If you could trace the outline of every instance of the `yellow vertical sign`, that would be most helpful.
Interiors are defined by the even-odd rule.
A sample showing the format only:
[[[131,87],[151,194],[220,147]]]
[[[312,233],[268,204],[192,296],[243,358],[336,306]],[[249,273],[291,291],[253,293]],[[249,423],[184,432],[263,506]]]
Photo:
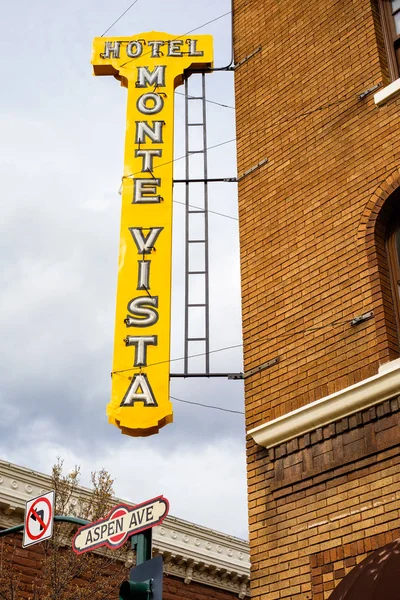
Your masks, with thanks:
[[[114,75],[128,91],[120,242],[111,400],[107,407],[108,421],[119,427],[122,432],[133,436],[144,436],[159,432],[159,428],[172,421],[172,406],[169,398],[172,223],[173,134],[174,130],[174,88],[183,82],[184,70],[211,67],[213,59],[212,37],[207,35],[179,38],[165,33],[152,32],[131,37],[95,38],[93,43],[92,62],[95,75]]]

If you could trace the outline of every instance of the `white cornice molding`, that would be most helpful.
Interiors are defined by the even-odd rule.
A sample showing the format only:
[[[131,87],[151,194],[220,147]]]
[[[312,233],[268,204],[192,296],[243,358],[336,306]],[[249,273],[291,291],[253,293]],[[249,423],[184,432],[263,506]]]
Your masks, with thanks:
[[[291,412],[278,418],[253,428],[247,432],[257,444],[267,448],[273,447],[345,417],[394,397],[400,394],[400,358],[380,366],[378,374]]]
[[[246,541],[230,536],[172,517],[167,517],[161,526],[155,528],[153,539],[153,546],[161,552],[168,553],[173,556],[178,556],[218,569],[235,573],[239,576],[249,576],[249,549]]]
[[[397,79],[379,91],[374,95],[374,101],[377,106],[381,106],[387,102],[392,98],[398,96],[400,93],[400,79]]]
[[[214,530],[182,520],[169,515],[161,525],[153,529],[153,548],[156,553],[162,554],[171,574],[184,578],[187,583],[191,580],[234,592],[243,598],[249,594],[250,563],[248,542],[244,540],[218,532]],[[26,501],[50,490],[52,481],[49,476],[0,460],[0,527],[9,527],[22,522]],[[81,499],[89,498],[91,493],[89,489],[79,486],[76,494]],[[72,502],[79,512],[79,498],[73,498]],[[129,504],[135,504],[119,498],[114,498],[116,504],[123,502]],[[190,578],[187,569],[191,569]]]

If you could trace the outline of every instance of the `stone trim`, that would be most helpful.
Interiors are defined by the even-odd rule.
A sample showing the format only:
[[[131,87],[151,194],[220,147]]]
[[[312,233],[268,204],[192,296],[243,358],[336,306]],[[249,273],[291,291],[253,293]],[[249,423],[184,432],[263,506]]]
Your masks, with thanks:
[[[163,555],[167,572],[185,579],[187,583],[194,581],[236,593],[241,599],[249,594],[250,562],[248,542],[168,515],[161,526],[153,528],[153,548],[155,553]],[[26,501],[52,489],[49,476],[0,460],[0,528],[7,528],[22,522]],[[91,492],[87,488],[79,487],[78,494],[81,499],[89,498]],[[79,501],[75,497],[72,501],[79,514]],[[135,504],[115,497],[115,504],[122,502],[129,504]],[[190,576],[188,569],[192,570]]]
[[[271,449],[268,452],[273,474],[270,489],[276,495],[281,496],[316,484],[340,476],[375,460],[374,455],[400,445],[400,398],[394,398],[364,411],[343,419]]]
[[[400,92],[400,79],[397,79],[385,87],[381,90],[374,94],[374,101],[377,106],[381,106],[387,102],[392,98],[396,97]]]
[[[298,409],[271,421],[251,429],[248,433],[256,443],[267,448],[271,448],[324,426],[338,420],[375,405],[400,394],[400,359],[397,359],[380,367],[378,374]]]

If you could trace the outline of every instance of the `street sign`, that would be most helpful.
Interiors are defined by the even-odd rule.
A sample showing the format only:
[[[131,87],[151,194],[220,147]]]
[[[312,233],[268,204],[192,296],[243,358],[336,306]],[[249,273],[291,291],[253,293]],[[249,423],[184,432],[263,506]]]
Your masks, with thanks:
[[[125,504],[120,504],[113,508],[107,517],[94,522],[79,529],[73,539],[72,544],[72,548],[75,553],[79,554],[105,546],[111,549],[116,549],[122,546],[129,536],[143,531],[161,523],[168,514],[169,506],[168,500],[162,496],[160,496],[133,507]]]
[[[54,506],[55,492],[51,491],[26,502],[24,521],[23,548],[45,540],[52,537],[54,517]]]

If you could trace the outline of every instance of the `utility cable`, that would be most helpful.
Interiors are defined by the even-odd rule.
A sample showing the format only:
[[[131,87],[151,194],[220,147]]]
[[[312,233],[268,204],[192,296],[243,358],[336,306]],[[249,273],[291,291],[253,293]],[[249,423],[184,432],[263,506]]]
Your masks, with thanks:
[[[209,103],[234,110],[235,110],[235,107],[221,103],[212,100],[206,99],[204,100],[208,103]],[[175,93],[181,96],[185,96],[186,95],[182,92],[180,92],[176,91]],[[196,99],[196,97],[192,96],[189,95],[188,98],[191,99]]]
[[[237,217],[232,216],[222,213],[208,209],[207,209],[206,213],[210,213],[223,217],[233,220],[238,221]],[[188,204],[188,207],[200,210],[205,210],[202,208],[194,205]],[[179,204],[185,206],[186,206],[186,203],[181,201],[173,200],[173,203]]]
[[[170,395],[170,399],[179,402],[195,406],[197,406],[229,413],[234,414],[244,415],[244,411],[238,411],[221,407],[220,406],[212,405],[186,400]],[[294,332],[298,334],[310,332],[326,328],[326,327],[346,324],[351,322],[351,319],[342,320],[338,319],[325,325],[308,328],[302,331]],[[242,343],[237,345],[211,351],[210,354],[213,353],[234,348],[242,347]],[[167,361],[163,361],[147,366],[153,366],[157,364],[162,364],[162,362],[171,362],[179,360],[183,360],[183,358],[178,358]],[[126,371],[130,371],[134,369],[124,369],[126,370],[116,371],[111,374],[121,374]],[[201,353],[187,357],[191,358],[199,356],[203,356],[207,353]],[[285,337],[283,336],[277,336],[275,339]],[[266,341],[272,341],[271,339]]]
[[[308,110],[306,110],[292,116],[283,115],[264,129],[264,132],[270,131],[272,129],[277,126],[283,121],[287,122],[287,123],[305,118],[315,113],[335,107],[340,105],[345,102],[352,97],[354,92],[352,91],[347,94],[342,98],[338,100],[329,102]]]
[[[209,405],[201,403],[185,400],[175,397],[171,395],[170,399],[183,403],[202,407],[212,409],[219,410],[225,412],[236,414],[244,415],[245,413],[242,411],[238,411],[225,408],[213,405]]]
[[[179,40],[179,39],[184,37],[189,34],[194,32],[210,24],[211,24],[228,15],[231,14],[231,10],[211,20],[178,36],[169,41],[173,42]],[[121,65],[121,68],[125,66],[136,59],[136,57],[127,61]],[[141,57],[144,57],[149,55],[152,54],[152,50],[146,53],[142,54],[141,53]],[[212,71],[211,68],[210,71]]]
[[[154,166],[153,170],[170,164],[184,159],[188,156],[192,156],[190,150],[188,153],[179,157],[173,159],[164,163]],[[221,142],[211,146],[207,146],[206,150],[209,150],[214,149],[233,142],[236,141],[236,138],[232,138],[232,139]],[[130,178],[143,173],[143,171],[138,171],[122,177],[122,179]]]
[[[235,345],[221,348],[209,351],[208,355],[232,349],[241,348],[244,344],[237,344]],[[172,359],[161,361],[147,365],[146,367],[156,366],[161,364],[170,363],[178,361],[184,360],[185,357],[180,357]],[[113,371],[111,374],[112,377],[115,374],[120,374],[126,372],[130,372],[137,369],[140,370],[139,366],[125,369]],[[208,353],[205,352],[194,354],[187,358],[193,358],[203,356]]]
[[[347,100],[351,95],[351,93],[343,98],[337,101],[322,105],[313,109],[298,114],[291,117],[283,116],[269,126],[263,131],[267,131],[278,125],[283,120],[287,122],[304,118],[316,112],[324,110],[341,104]],[[170,161],[161,164],[154,167],[154,170],[172,163],[182,160],[188,156],[191,157],[190,151],[189,153],[173,159]],[[210,150],[224,145],[236,141],[236,138],[233,138],[208,147],[207,146],[206,150]],[[142,171],[138,171],[122,177],[122,179],[133,177],[142,173]]]
[[[117,18],[100,37],[102,37],[120,20],[138,1],[139,0],[134,0],[134,2]]]
[[[268,342],[272,342],[279,339],[285,340],[290,338],[295,335],[300,335],[317,331],[331,327],[339,326],[351,323],[352,319],[348,318],[344,319],[340,318],[320,326],[312,326],[304,329],[290,332],[273,337],[262,338],[260,341],[264,343]],[[220,352],[243,347],[243,343],[212,350],[209,353],[205,352],[190,355],[186,358],[194,358]],[[146,368],[163,364],[184,360],[185,356],[172,359],[148,364]],[[111,377],[115,374],[120,374],[125,372],[129,372],[142,369],[138,367],[132,367],[126,369],[118,370],[111,372]]]

